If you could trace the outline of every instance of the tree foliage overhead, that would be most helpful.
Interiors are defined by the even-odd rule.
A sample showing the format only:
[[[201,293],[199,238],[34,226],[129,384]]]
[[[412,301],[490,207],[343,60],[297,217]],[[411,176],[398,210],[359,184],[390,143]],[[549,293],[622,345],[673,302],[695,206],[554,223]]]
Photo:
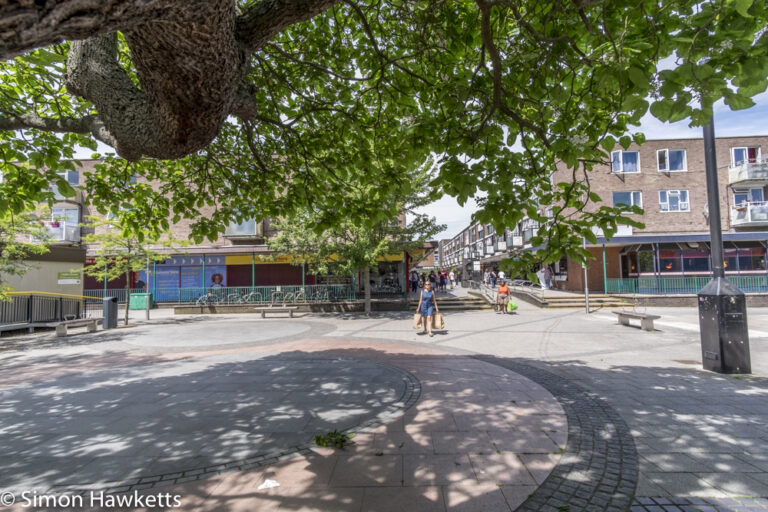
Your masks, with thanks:
[[[268,0],[233,1],[132,0],[95,2],[91,9],[71,10],[74,0],[0,6],[0,55],[16,57],[0,65],[1,170],[7,177],[0,187],[0,209],[18,210],[41,198],[76,143],[93,148],[95,139],[109,143],[119,152],[87,182],[99,209],[131,208],[136,225],[160,226],[177,217],[195,218],[194,237],[215,237],[230,220],[280,215],[305,206],[324,213],[328,222],[345,218],[371,223],[394,213],[378,207],[407,188],[409,172],[431,155],[438,155],[440,171],[431,188],[457,197],[460,203],[478,194],[483,198],[477,220],[500,227],[515,225],[525,215],[545,223],[539,204],[554,206],[553,217],[534,242],[548,243],[553,259],[566,250],[578,258],[582,237],[590,238],[595,224],[611,235],[619,224],[631,223],[625,211],[605,206],[590,209],[589,170],[606,159],[606,149],[644,139],[632,129],[647,111],[666,122],[689,118],[697,126],[707,121],[718,98],[734,109],[752,106],[751,97],[765,90],[768,73],[768,3],[755,0]],[[573,170],[573,183],[552,187],[550,176],[558,160]],[[341,186],[368,192],[352,203],[334,193]],[[161,183],[159,189],[126,180],[134,174]],[[214,215],[202,216],[203,207],[215,206]]]

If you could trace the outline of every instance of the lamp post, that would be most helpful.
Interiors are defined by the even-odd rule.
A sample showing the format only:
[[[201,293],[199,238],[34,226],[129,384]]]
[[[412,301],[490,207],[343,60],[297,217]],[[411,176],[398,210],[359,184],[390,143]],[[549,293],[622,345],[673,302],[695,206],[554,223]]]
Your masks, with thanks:
[[[745,294],[725,278],[719,195],[714,128],[713,117],[703,129],[705,152],[705,159],[710,231],[710,249],[712,264],[712,280],[698,292],[698,304],[703,368],[720,373],[737,374],[751,373],[751,368]]]

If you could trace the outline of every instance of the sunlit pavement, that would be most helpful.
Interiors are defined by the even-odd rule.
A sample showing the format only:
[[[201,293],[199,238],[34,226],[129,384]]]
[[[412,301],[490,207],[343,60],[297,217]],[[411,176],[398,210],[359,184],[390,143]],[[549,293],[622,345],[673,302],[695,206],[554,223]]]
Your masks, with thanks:
[[[607,486],[627,472],[639,472],[634,510],[704,510],[712,503],[724,510],[761,509],[767,502],[755,498],[768,496],[768,361],[764,333],[768,333],[768,310],[750,310],[753,376],[724,376],[702,371],[695,310],[672,308],[648,310],[662,315],[655,333],[619,326],[609,312],[543,311],[522,303],[516,316],[483,311],[447,315],[446,330],[429,339],[415,334],[408,313],[379,314],[373,317],[317,315],[296,319],[258,319],[248,316],[168,318],[161,314],[149,324],[57,340],[47,336],[27,337],[25,342],[0,340],[1,445],[4,450],[0,487],[22,482],[50,485],[87,482],[56,480],[56,474],[97,474],[96,467],[122,467],[117,462],[150,456],[172,463],[175,448],[185,455],[213,458],[192,469],[211,468],[233,453],[241,467],[215,476],[183,482],[164,487],[185,496],[184,509],[311,510],[508,510],[517,508],[535,510],[531,501],[559,477],[558,498],[572,510],[612,509]],[[413,376],[421,387],[416,403],[399,416],[358,434],[344,451],[314,448],[312,453],[299,453],[312,443],[295,443],[283,461],[263,467],[245,466],[258,460],[259,421],[238,424],[233,418],[258,418],[257,410],[280,407],[280,383],[303,387],[286,406],[306,414],[286,431],[306,438],[319,431],[309,423],[342,402],[355,411],[353,423],[374,420],[383,410],[396,405],[402,371]],[[272,363],[291,376],[287,358],[317,361],[318,354],[336,361],[354,361],[363,375],[375,361],[383,365],[379,403],[360,391],[368,382],[347,373],[345,385],[325,394],[317,383],[335,381],[339,374],[317,372],[306,379],[276,380],[278,395],[260,395],[259,365]],[[583,472],[576,465],[583,463],[587,428],[624,444],[619,460],[603,460],[601,442],[591,445],[597,456]],[[569,423],[599,405],[608,419],[604,425],[567,425],[582,435],[578,447],[571,438],[563,451],[565,414],[550,393],[564,405]],[[154,431],[186,422],[165,420],[164,400],[187,412],[194,435],[172,433],[147,444]],[[136,478],[173,475],[171,467],[149,474],[144,463],[124,466]],[[637,453],[628,453],[620,431],[624,422]],[[107,419],[92,433],[95,424],[81,421],[89,412]],[[135,489],[154,493],[156,482],[136,480]],[[577,476],[597,484],[587,497]],[[320,430],[349,415],[334,412]],[[119,427],[126,416],[145,430]],[[577,404],[579,395],[591,395],[594,404]],[[108,471],[88,484],[107,483]],[[281,486],[258,490],[267,479]],[[95,412],[98,403],[112,404],[113,408]],[[585,392],[568,395],[568,383]],[[183,402],[184,388],[197,398]],[[343,389],[354,390],[347,402]],[[594,473],[601,462],[606,471]],[[472,358],[477,353],[495,358]]]

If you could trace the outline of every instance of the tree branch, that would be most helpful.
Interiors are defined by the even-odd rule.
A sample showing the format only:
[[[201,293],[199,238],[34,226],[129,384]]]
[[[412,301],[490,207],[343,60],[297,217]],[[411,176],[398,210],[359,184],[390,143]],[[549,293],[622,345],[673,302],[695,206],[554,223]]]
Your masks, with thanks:
[[[118,144],[98,116],[91,115],[80,118],[63,117],[59,118],[45,118],[33,113],[26,113],[4,117],[0,117],[0,130],[21,130],[36,129],[49,132],[62,133],[73,133],[90,134],[96,139],[114,147]]]
[[[236,24],[236,38],[245,47],[247,51],[252,52],[260,48],[273,37],[288,26],[307,20],[335,5],[340,0],[258,0],[247,8],[243,13],[238,16]]]

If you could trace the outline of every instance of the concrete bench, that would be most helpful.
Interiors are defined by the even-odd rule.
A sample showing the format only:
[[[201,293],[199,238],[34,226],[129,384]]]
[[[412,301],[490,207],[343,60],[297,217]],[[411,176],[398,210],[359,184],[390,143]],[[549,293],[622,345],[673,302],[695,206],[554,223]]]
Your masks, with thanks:
[[[55,333],[56,337],[62,337],[67,336],[67,331],[69,327],[80,327],[84,326],[87,328],[87,332],[93,332],[97,330],[97,322],[98,320],[94,318],[84,319],[69,320],[62,322],[58,323],[55,328]]]
[[[293,311],[299,308],[296,306],[266,306],[268,307],[256,308],[254,309],[260,312],[262,318],[266,318],[265,317],[266,312],[282,313],[287,312],[289,313],[289,317],[293,319]]]
[[[653,315],[628,311],[613,311],[612,313],[617,315],[619,323],[623,325],[629,325],[629,319],[639,319],[641,322],[641,329],[648,331],[654,331],[653,320],[661,318],[659,315]]]

